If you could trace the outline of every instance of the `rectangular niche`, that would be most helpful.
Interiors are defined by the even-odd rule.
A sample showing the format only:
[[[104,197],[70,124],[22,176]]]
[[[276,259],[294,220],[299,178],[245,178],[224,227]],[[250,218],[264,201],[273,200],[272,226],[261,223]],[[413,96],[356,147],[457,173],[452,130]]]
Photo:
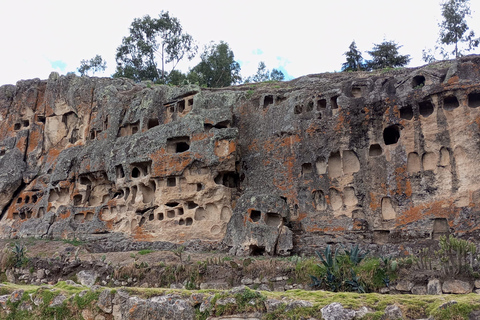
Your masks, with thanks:
[[[187,136],[182,136],[180,137],[176,137],[167,139],[167,147],[166,149],[168,153],[181,153],[189,150],[190,146],[190,138]]]

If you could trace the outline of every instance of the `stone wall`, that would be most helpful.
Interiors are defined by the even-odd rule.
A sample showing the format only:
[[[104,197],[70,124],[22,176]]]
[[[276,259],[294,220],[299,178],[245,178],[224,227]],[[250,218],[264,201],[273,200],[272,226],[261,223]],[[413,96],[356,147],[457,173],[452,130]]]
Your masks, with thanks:
[[[327,243],[358,242],[407,250],[416,243],[429,243],[445,233],[476,238],[480,203],[479,137],[480,113],[480,57],[473,55],[454,61],[439,62],[419,68],[371,72],[335,73],[305,76],[288,82],[252,84],[220,89],[202,89],[196,86],[172,87],[133,82],[129,80],[51,75],[48,80],[28,80],[0,87],[0,198],[2,237],[42,237],[164,242],[179,243],[196,240],[215,243],[222,241],[236,254],[283,254],[312,250]]]

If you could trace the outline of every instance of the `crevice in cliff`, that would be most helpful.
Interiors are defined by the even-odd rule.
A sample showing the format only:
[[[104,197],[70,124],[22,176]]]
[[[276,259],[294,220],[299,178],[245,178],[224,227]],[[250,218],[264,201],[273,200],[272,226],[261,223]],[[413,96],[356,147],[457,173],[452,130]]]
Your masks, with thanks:
[[[3,217],[10,207],[14,199],[16,199],[21,192],[26,188],[27,184],[22,180],[20,185],[14,192],[11,198],[8,203],[4,206],[0,215],[0,220],[3,220]]]

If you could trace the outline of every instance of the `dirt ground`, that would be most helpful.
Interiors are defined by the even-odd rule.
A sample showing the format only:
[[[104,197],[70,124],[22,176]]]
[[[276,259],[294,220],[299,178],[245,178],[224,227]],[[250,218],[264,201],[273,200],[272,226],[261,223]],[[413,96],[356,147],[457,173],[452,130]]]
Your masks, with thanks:
[[[103,260],[107,263],[111,263],[112,266],[122,266],[131,264],[134,262],[140,263],[145,262],[152,266],[158,264],[163,263],[167,265],[180,263],[180,258],[171,251],[155,251],[145,254],[141,254],[137,251],[112,252],[102,253],[91,253],[86,250],[84,243],[69,242],[61,240],[52,240],[34,239],[31,238],[27,239],[0,240],[0,248],[4,248],[12,245],[16,243],[21,243],[27,248],[27,257],[36,257],[45,258],[58,256],[62,254],[69,253],[74,254],[78,248],[78,256],[81,261],[94,261]],[[182,260],[194,263],[198,261],[204,261],[208,259],[222,259],[229,255],[225,253],[207,252],[200,253],[184,251],[182,254]]]

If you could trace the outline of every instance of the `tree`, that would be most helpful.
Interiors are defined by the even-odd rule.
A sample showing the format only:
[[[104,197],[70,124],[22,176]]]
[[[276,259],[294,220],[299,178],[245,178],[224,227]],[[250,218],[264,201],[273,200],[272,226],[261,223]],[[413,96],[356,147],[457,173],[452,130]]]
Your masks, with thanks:
[[[274,68],[271,73],[270,76],[270,80],[277,81],[282,81],[286,78],[285,77],[282,71]]]
[[[469,4],[469,0],[446,0],[441,5],[442,15],[444,20],[439,24],[440,32],[438,41],[440,45],[454,45],[454,49],[450,52],[457,58],[463,54],[459,48],[459,43],[467,43],[468,47],[465,51],[469,51],[475,47],[478,47],[479,43],[479,39],[474,39],[475,35],[473,31],[468,32],[469,28],[466,22],[465,18],[471,15]],[[442,52],[445,57],[449,56],[442,48]]]
[[[270,72],[266,67],[265,62],[261,61],[258,66],[257,72],[255,75],[248,77],[245,81],[245,83],[255,82],[274,81],[283,81],[285,77],[282,71],[278,70],[279,69],[274,69]]]
[[[363,62],[363,58],[361,53],[357,48],[355,41],[352,41],[352,42],[349,47],[349,51],[345,52],[344,54],[346,57],[346,62],[342,64],[342,71],[358,71],[365,70],[365,63]]]
[[[94,75],[96,72],[105,71],[106,67],[106,61],[103,60],[101,56],[97,54],[95,57],[89,60],[82,60],[80,66],[77,70],[80,74],[81,76],[88,75],[88,71],[92,71]]]
[[[165,64],[172,63],[171,73],[182,59],[186,58],[190,60],[196,55],[197,47],[192,37],[188,34],[182,32],[182,28],[177,18],[170,16],[168,12],[162,11],[158,19],[152,18],[148,15],[140,19],[136,18],[132,23],[130,29],[130,35],[122,39],[122,43],[117,49],[116,57],[117,65],[117,70],[113,77],[126,77],[131,78],[137,81],[146,80],[151,80],[157,82],[166,82],[166,77]],[[161,70],[157,66],[157,55],[161,63]]]
[[[409,55],[400,55],[398,51],[402,46],[400,46],[393,41],[384,41],[380,44],[374,44],[373,50],[367,52],[372,56],[372,60],[367,61],[367,69],[378,69],[389,68],[402,67],[408,64],[411,59]]]
[[[204,51],[201,55],[201,62],[190,71],[188,78],[191,83],[197,83],[209,87],[223,87],[232,85],[240,82],[241,80],[239,63],[234,60],[234,55],[228,44],[222,41],[218,44],[211,43],[205,47]]]

